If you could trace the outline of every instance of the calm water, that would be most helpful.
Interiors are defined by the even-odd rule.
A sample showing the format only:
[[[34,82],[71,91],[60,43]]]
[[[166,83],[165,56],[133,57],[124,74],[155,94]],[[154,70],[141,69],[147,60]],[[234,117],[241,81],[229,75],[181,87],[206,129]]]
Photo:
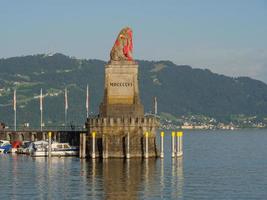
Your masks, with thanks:
[[[218,199],[267,199],[267,130],[244,130],[240,131],[199,131],[185,132],[184,139],[184,159],[172,159],[170,156],[170,137],[165,136],[165,160],[157,159],[142,160],[138,159],[132,159],[128,161],[118,159],[102,161],[81,161],[77,158],[52,158],[50,161],[43,158],[32,158],[27,156],[15,155],[0,155],[0,199],[117,199],[211,199],[209,200]]]

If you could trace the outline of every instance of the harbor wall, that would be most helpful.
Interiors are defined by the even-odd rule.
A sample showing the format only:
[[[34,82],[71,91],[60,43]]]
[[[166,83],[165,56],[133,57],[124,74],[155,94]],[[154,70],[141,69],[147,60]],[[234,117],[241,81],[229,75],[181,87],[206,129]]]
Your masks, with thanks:
[[[145,153],[149,157],[156,157],[159,155],[157,150],[156,139],[156,130],[159,125],[158,119],[151,117],[102,117],[88,118],[86,125],[88,130],[86,137],[86,155],[90,157],[113,158],[145,157]],[[146,148],[146,144],[149,146]],[[95,145],[93,148],[93,144]]]

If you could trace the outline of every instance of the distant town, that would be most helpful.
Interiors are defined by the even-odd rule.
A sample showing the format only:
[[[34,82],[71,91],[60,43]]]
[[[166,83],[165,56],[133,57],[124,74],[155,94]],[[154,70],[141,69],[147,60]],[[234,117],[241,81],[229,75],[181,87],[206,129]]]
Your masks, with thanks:
[[[260,120],[255,116],[251,117],[243,116],[245,115],[234,116],[232,120],[229,121],[225,120],[224,122],[217,120],[214,118],[201,115],[193,115],[177,117],[172,116],[166,113],[163,113],[161,117],[161,128],[164,129],[168,130],[183,129],[191,130],[195,129],[200,130],[213,130],[217,129],[226,130],[233,130],[245,128],[267,128],[267,118],[264,118]]]

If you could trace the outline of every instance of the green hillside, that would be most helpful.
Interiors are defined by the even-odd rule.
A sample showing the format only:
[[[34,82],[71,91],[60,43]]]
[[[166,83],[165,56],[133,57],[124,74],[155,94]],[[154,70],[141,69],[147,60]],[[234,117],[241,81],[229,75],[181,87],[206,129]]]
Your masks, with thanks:
[[[13,124],[13,109],[12,104],[14,87],[17,89],[17,114],[18,124],[22,124],[26,122],[30,122],[31,126],[39,126],[39,101],[38,97],[41,87],[45,96],[44,102],[44,119],[46,126],[51,126],[62,125],[64,118],[64,88],[67,87],[69,92],[69,101],[68,122],[74,124],[80,125],[84,124],[86,114],[85,111],[86,85],[90,84],[90,104],[91,112],[95,114],[98,112],[98,106],[103,96],[104,68],[105,62],[100,60],[92,60],[78,59],[59,54],[49,55],[38,55],[0,59],[0,121],[6,122],[9,126]],[[152,97],[157,95],[158,101],[159,112],[168,113],[174,116],[188,115],[193,114],[213,117],[219,120],[230,120],[234,115],[257,116],[262,119],[267,116],[267,84],[247,77],[233,78],[213,73],[208,70],[194,69],[189,66],[181,65],[176,65],[169,61],[138,61],[139,65],[139,84],[141,92],[141,98],[147,113],[152,110]]]

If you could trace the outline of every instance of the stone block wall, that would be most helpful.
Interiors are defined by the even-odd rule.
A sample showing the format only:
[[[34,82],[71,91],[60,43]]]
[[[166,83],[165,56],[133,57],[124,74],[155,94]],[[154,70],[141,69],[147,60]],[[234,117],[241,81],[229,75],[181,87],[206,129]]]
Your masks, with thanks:
[[[128,135],[129,137],[129,147],[130,157],[143,157],[145,153],[145,132],[148,132],[148,153],[149,157],[157,157],[158,155],[156,143],[156,128],[158,127],[159,123],[157,119],[153,117],[142,117],[138,118],[126,117],[109,118],[93,117],[88,119],[86,124],[88,132],[87,135],[87,155],[90,156],[92,155],[92,143],[93,138],[92,136],[92,132],[95,132],[96,136],[96,142],[95,149],[96,157],[109,158],[122,158],[126,157],[128,145]]]

